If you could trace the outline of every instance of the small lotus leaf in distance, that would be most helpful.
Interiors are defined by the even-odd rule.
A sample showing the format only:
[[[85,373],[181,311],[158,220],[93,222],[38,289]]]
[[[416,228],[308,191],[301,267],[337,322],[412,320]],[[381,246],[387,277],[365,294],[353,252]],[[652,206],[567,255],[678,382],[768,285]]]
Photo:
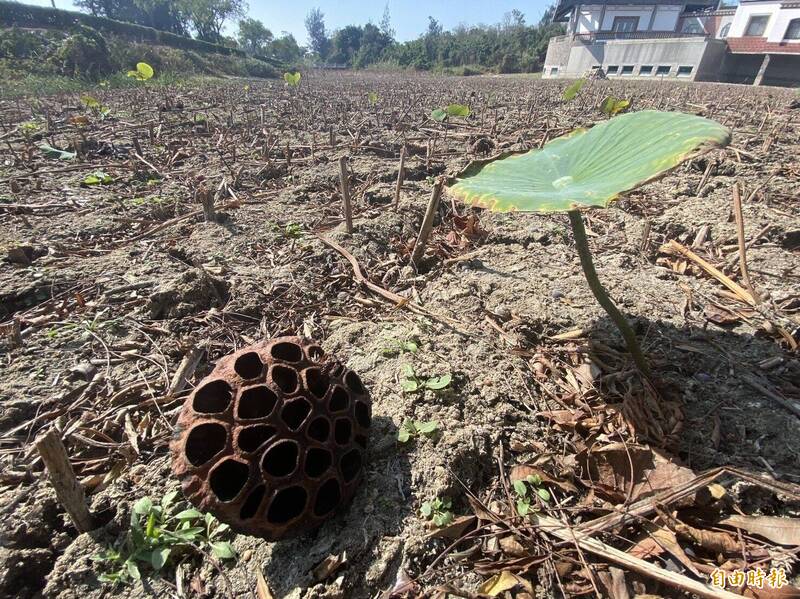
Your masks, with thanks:
[[[436,108],[431,113],[431,118],[439,122],[443,122],[447,116],[446,110],[441,108]]]
[[[606,114],[613,116],[621,112],[622,112],[630,106],[630,100],[624,99],[618,99],[608,95],[603,101],[600,106],[601,111]]]
[[[480,207],[503,212],[514,210],[540,212],[567,211],[576,206],[592,206],[605,207],[621,193],[635,188],[669,171],[694,154],[706,148],[728,145],[731,131],[715,121],[693,115],[675,112],[642,111],[618,116],[588,129],[578,129],[546,144],[542,149],[503,157],[490,162],[475,162],[461,172],[449,191],[464,202]]]
[[[565,101],[569,101],[575,98],[587,80],[583,79],[579,79],[569,86],[564,92],[562,97]]]
[[[469,107],[465,105],[459,104],[451,104],[446,107],[446,112],[448,116],[457,117],[463,117],[465,118],[469,116],[471,112]]]
[[[294,73],[286,72],[284,74],[284,79],[287,84],[292,87],[295,87],[299,85],[301,79],[301,75],[298,71]]]
[[[139,62],[136,66],[137,66],[137,71],[141,74],[141,79],[146,80],[151,79],[154,75],[154,71],[152,67],[148,64],[143,62]]]

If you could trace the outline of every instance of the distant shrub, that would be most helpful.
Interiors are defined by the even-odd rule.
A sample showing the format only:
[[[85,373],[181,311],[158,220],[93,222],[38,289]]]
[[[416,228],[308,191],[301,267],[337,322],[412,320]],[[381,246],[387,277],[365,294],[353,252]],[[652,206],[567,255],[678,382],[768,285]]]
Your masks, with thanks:
[[[57,63],[61,75],[96,79],[112,71],[108,49],[106,42],[102,35],[88,27],[81,27],[79,31],[67,37],[61,42],[52,58]]]

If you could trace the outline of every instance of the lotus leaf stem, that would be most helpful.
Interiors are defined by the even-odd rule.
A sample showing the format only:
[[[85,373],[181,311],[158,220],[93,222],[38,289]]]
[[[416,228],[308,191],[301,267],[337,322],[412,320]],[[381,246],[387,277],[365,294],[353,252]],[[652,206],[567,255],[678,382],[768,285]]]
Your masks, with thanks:
[[[569,218],[582,268],[586,279],[595,298],[617,327],[624,339],[629,352],[638,368],[644,375],[649,376],[650,370],[635,334],[627,320],[617,308],[599,280],[592,259],[580,210],[573,209],[568,211]]]

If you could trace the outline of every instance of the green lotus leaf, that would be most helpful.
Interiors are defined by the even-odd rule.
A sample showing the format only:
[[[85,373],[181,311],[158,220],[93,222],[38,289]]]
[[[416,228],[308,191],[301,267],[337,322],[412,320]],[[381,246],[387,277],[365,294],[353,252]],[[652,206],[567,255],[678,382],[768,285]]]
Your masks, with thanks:
[[[584,79],[577,80],[568,87],[567,87],[562,96],[564,101],[569,101],[575,98],[578,93],[587,81]]]
[[[480,207],[503,212],[515,210],[541,212],[563,211],[582,206],[606,206],[621,193],[635,188],[669,171],[689,157],[711,147],[728,145],[731,131],[714,121],[693,115],[674,112],[642,111],[620,115],[588,129],[578,129],[546,144],[543,148],[520,154],[503,156],[493,161],[474,162],[459,175],[449,191],[464,202]]]
[[[441,108],[437,108],[432,111],[430,116],[434,120],[439,122],[443,122],[447,116],[447,111]]]
[[[451,104],[446,107],[446,112],[448,116],[457,117],[468,117],[471,112],[469,107],[465,105],[459,104]]]
[[[140,62],[136,64],[136,69],[140,74],[142,80],[147,80],[151,79],[154,75],[154,71],[152,67],[148,64],[144,62]]]
[[[622,112],[630,106],[630,100],[624,99],[618,99],[608,95],[603,101],[600,106],[601,111],[606,114],[613,116],[621,112]]]
[[[299,85],[301,78],[301,74],[298,72],[293,73],[285,72],[284,77],[285,82],[291,87],[296,87]]]

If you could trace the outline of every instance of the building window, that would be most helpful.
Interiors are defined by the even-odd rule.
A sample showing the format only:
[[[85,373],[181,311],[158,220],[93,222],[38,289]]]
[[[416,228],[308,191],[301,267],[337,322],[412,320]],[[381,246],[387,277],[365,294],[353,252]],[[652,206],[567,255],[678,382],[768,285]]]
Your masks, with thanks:
[[[606,74],[613,75],[611,74],[615,75],[618,74],[619,66],[617,65],[609,65],[606,70]]]
[[[800,40],[800,18],[797,18],[790,21],[783,39],[792,40]]]
[[[693,19],[694,20],[684,22],[682,32],[688,34],[700,34],[705,33],[703,26],[697,18]]]
[[[661,65],[657,67],[656,75],[663,76],[669,75],[671,70],[671,66],[667,65]]]
[[[612,31],[622,33],[633,32],[637,31],[639,22],[639,17],[615,17],[612,26]]]
[[[728,35],[731,27],[731,23],[726,23],[720,30],[718,36],[718,37],[722,39],[727,38]]]
[[[632,65],[623,65],[622,68],[621,75],[625,76],[626,75],[631,75],[633,74],[634,66]]]
[[[677,76],[680,77],[686,77],[690,76],[693,70],[693,66],[680,66],[678,67]]]
[[[640,71],[639,72],[640,76],[651,76],[653,73],[653,66],[651,65],[645,65],[640,67]]]
[[[751,17],[746,28],[744,35],[747,36],[761,37],[765,34],[769,18],[766,14],[761,16],[755,16]]]
[[[550,70],[550,76],[557,75],[559,70],[558,67],[552,67]]]

